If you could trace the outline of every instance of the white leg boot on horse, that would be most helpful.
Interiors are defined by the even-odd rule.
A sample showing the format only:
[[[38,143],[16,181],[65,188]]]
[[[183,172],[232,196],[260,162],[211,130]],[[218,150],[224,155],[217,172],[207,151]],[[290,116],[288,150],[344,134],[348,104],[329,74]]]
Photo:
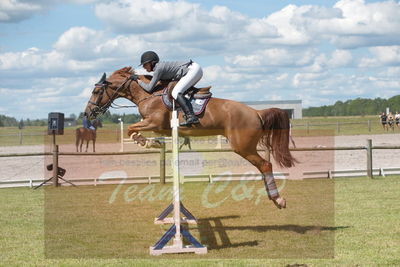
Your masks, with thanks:
[[[265,187],[267,192],[268,196],[279,209],[284,208],[286,208],[286,200],[282,197],[279,194],[279,192],[277,188],[273,174],[272,168],[272,164],[270,162],[264,161],[261,168]]]
[[[130,135],[130,139],[134,140],[134,144],[135,143],[142,147],[149,148],[161,148],[162,145],[158,140],[148,139],[137,132],[135,132]]]
[[[154,127],[154,124],[150,123],[149,122],[148,120],[144,120],[133,124],[128,127],[128,136],[138,144],[143,147],[150,148],[159,148],[163,145],[157,140],[150,140],[143,136],[138,132],[141,131],[152,131],[157,130],[157,127]]]
[[[282,197],[281,197],[277,188],[273,174],[272,165],[271,163],[265,160],[254,150],[254,153],[249,155],[241,155],[255,166],[259,170],[262,175],[262,179],[263,179],[266,191],[269,199],[272,200],[276,207],[280,209],[286,208],[286,200]]]

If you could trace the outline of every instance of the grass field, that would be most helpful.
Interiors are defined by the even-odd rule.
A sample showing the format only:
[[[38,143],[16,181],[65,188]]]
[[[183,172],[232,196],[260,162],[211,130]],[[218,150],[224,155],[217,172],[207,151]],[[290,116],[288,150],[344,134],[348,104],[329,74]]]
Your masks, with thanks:
[[[299,119],[292,120],[293,130],[293,136],[299,135],[306,136],[311,134],[315,136],[322,135],[326,135],[330,129],[332,134],[339,135],[348,135],[371,134],[398,133],[400,133],[400,130],[396,126],[392,129],[385,131],[383,129],[378,116],[339,116],[335,117],[306,117]],[[307,133],[307,128],[306,124],[309,124],[309,132]],[[370,121],[370,131],[368,125],[368,121]],[[339,128],[337,127],[339,122]]]
[[[329,180],[288,181],[283,191],[288,201],[288,209],[278,211],[257,189],[262,187],[260,182],[242,187],[240,183],[214,184],[211,190],[208,183],[192,183],[184,185],[183,202],[199,219],[199,226],[190,228],[196,237],[209,247],[208,255],[166,255],[159,257],[149,257],[148,249],[166,229],[152,224],[152,220],[168,203],[168,194],[160,184],[149,187],[116,186],[42,189],[36,191],[25,188],[0,189],[0,249],[1,253],[0,266],[284,266],[298,264],[310,266],[400,266],[400,205],[400,176],[392,176],[372,180],[365,177]],[[208,192],[207,204],[221,203],[210,208],[204,202],[204,192]]]

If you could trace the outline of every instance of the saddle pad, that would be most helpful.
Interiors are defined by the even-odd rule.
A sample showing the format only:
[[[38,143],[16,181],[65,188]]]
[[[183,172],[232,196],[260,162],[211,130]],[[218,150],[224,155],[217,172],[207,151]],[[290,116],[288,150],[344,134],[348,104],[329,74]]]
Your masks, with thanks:
[[[210,98],[202,99],[195,99],[191,98],[190,101],[192,105],[194,113],[197,116],[201,114],[205,109],[208,102]],[[165,106],[170,110],[172,110],[172,103],[167,93],[167,88],[163,90],[163,92],[162,99]],[[178,111],[182,111],[180,107],[178,105],[177,109]]]

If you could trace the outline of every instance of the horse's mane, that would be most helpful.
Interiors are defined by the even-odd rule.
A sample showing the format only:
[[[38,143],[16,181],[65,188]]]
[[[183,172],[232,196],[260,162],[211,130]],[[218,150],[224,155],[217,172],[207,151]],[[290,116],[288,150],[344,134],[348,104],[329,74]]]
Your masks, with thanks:
[[[115,75],[119,75],[125,78],[127,78],[131,76],[131,75],[135,73],[135,71],[132,67],[128,66],[130,67],[125,67],[115,71],[116,72],[113,72],[111,76]]]

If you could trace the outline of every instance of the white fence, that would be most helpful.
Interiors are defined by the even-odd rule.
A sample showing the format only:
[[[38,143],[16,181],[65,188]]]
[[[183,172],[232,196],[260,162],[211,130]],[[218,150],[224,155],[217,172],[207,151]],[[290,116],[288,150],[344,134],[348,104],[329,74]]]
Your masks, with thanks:
[[[123,178],[114,177],[104,178],[88,178],[72,179],[71,182],[81,185],[97,185],[101,184],[137,183],[162,183],[171,181],[171,177],[165,175],[165,154],[172,151],[166,150],[164,145],[163,149],[157,150],[134,152],[119,152],[97,153],[79,153],[71,152],[65,153],[56,151],[52,153],[40,153],[0,154],[0,157],[15,157],[38,156],[52,155],[53,159],[62,156],[96,156],[119,155],[142,154],[160,154],[160,161],[160,175],[156,176],[143,176]],[[400,167],[372,168],[372,154],[374,150],[389,149],[400,149],[400,146],[372,146],[372,140],[367,140],[367,146],[347,147],[332,147],[310,148],[293,148],[292,151],[314,151],[337,150],[362,150],[366,151],[367,161],[366,169],[353,170],[331,170],[309,171],[303,172],[303,178],[328,178],[370,176],[372,179],[375,174],[383,177],[387,175],[400,175]],[[261,180],[261,175],[237,174],[229,174],[225,175],[217,174],[210,174],[206,175],[186,175],[182,178],[184,182],[209,182],[251,180]],[[0,181],[0,188],[13,187],[19,187],[23,186],[34,187],[46,179],[29,179],[27,180],[22,180]],[[196,152],[232,152],[232,149],[203,149],[201,150],[196,150]],[[279,179],[285,179],[288,173],[273,173]],[[185,150],[180,153],[187,153],[194,152]]]

